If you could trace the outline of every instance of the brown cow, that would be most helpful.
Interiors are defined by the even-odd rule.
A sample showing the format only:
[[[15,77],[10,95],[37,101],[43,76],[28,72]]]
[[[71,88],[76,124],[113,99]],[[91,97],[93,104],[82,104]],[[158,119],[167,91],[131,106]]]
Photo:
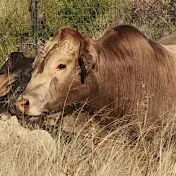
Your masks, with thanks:
[[[176,45],[176,34],[170,34],[170,35],[163,37],[159,40],[158,41],[160,44],[165,45]]]
[[[64,109],[65,115],[73,108],[78,107],[85,103],[89,112],[90,108],[94,112],[101,111],[107,115],[102,118],[104,124],[108,124],[122,116],[133,115],[138,115],[143,122],[144,120],[141,112],[146,111],[144,118],[147,117],[146,124],[151,124],[165,111],[175,106],[176,100],[176,47],[172,46],[167,47],[159,44],[149,39],[134,27],[126,25],[122,25],[110,29],[98,40],[93,40],[80,34],[77,30],[67,27],[60,29],[51,40],[47,42],[43,50],[39,53],[34,62],[32,77],[24,92],[23,96],[19,97],[17,104],[17,108],[22,112],[29,115],[39,115],[43,112],[51,111],[55,109],[62,111]],[[131,116],[127,119],[130,120]]]
[[[0,108],[4,110],[9,111],[13,114],[16,113],[15,108],[16,110],[14,103],[18,97],[24,90],[31,77],[32,68],[31,64],[33,63],[34,59],[34,58],[25,57],[22,52],[13,52],[9,54],[7,59],[5,63],[3,65],[0,70]]]
[[[13,52],[8,55],[8,59],[7,60],[3,65],[0,70],[0,97],[2,97],[9,93],[12,87],[12,83],[18,80],[18,84],[19,82],[24,87],[29,80],[31,75],[31,69],[32,71],[31,65],[34,59],[35,58],[27,58],[20,52]],[[157,41],[161,44],[166,45],[172,45],[176,44],[176,34],[172,34],[165,37],[163,37],[159,40]],[[15,89],[21,85],[16,85],[18,86],[14,88],[14,85],[13,88]],[[22,79],[19,78],[19,74],[20,74]],[[27,72],[27,76],[26,74]]]

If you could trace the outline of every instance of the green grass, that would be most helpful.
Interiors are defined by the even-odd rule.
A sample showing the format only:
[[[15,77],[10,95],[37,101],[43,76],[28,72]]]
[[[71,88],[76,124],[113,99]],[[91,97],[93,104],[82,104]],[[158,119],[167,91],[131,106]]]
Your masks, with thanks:
[[[154,39],[158,39],[162,36],[167,35],[176,31],[175,22],[175,18],[176,2],[168,1],[157,1],[146,3],[140,3],[140,1],[120,0],[116,0],[116,9],[114,0],[91,0],[87,1],[77,0],[65,0],[61,1],[53,0],[41,0],[39,3],[39,22],[38,20],[39,28],[39,40],[46,40],[62,26],[71,26],[94,38],[100,37],[106,28],[111,25],[118,24],[130,24],[136,26],[148,36]],[[31,0],[1,0],[0,5],[0,61],[4,61],[9,52],[19,50],[26,51],[30,48],[28,44],[33,44],[33,27],[32,14],[33,8]],[[33,55],[33,50],[29,55]]]
[[[0,5],[0,53],[0,60],[2,61],[7,57],[8,53],[12,52],[13,51],[17,51],[19,46],[20,48],[25,41],[24,42],[23,38],[24,33],[28,33],[28,32],[32,31],[30,18],[28,12],[29,5],[28,1],[24,0],[19,0],[21,1],[15,0],[10,0],[12,1],[5,0],[1,0]]]

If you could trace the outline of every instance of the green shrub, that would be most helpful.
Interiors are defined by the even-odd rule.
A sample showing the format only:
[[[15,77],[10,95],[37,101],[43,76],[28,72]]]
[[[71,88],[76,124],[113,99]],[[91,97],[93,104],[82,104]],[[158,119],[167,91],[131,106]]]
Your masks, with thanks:
[[[84,33],[94,38],[100,37],[106,28],[111,25],[124,23],[133,25],[137,27],[141,30],[148,36],[154,39],[158,39],[162,36],[167,35],[176,31],[175,23],[176,13],[176,4],[175,0],[164,1],[158,0],[148,2],[125,0],[90,0],[86,1],[80,0],[40,0],[38,4],[39,7],[38,12],[38,34],[39,40],[46,40],[62,26],[71,26],[80,30]],[[3,61],[10,51],[23,50],[29,47],[26,43],[32,44],[34,39],[33,36],[33,8],[32,4],[33,0],[1,0],[0,5],[0,61]],[[33,55],[33,49],[31,54]]]
[[[61,1],[63,2],[53,0],[52,1],[42,0],[40,4],[40,17],[45,23],[46,24],[42,25],[43,29],[40,33],[40,37],[47,38],[53,34],[58,29],[63,26],[72,26],[72,27],[80,29],[90,35],[94,35],[94,31],[99,30],[100,25],[101,27],[100,20],[101,18],[105,17],[112,6],[112,0],[111,1],[103,0],[93,0],[85,1],[79,0]],[[112,19],[111,17],[107,22],[108,23],[113,20]],[[52,7],[54,6],[55,8]]]
[[[2,0],[1,5],[4,5],[5,8],[3,9],[0,8],[2,11],[0,18],[1,18],[0,23],[0,61],[4,60],[11,51],[17,50],[20,45],[27,40],[31,35],[31,22],[30,17],[28,13],[29,4],[27,0],[12,0],[10,1],[6,0]]]
[[[130,12],[130,17],[129,23],[134,25],[141,29],[142,31],[150,37],[157,40],[158,39],[162,36],[165,35],[167,35],[176,31],[176,25],[175,27],[176,19],[176,1],[170,0],[165,2],[160,0],[155,0],[155,1],[143,3],[139,3],[133,4],[133,5]]]

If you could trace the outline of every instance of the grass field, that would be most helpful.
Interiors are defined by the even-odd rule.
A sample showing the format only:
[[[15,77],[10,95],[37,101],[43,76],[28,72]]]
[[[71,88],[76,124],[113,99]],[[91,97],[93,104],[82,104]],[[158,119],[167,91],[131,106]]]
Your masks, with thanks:
[[[135,141],[129,139],[126,132],[129,127],[118,127],[115,134],[107,134],[98,144],[95,139],[96,134],[99,129],[91,128],[88,135],[81,135],[79,132],[73,135],[60,131],[54,139],[55,147],[49,134],[44,135],[42,131],[37,132],[38,136],[33,138],[34,134],[19,126],[17,122],[10,121],[0,122],[0,176],[82,176],[172,176],[176,175],[176,166],[175,129],[175,116],[171,116],[165,126],[153,136],[151,141],[144,140],[146,129],[140,129],[139,137]],[[43,41],[47,39],[60,27],[64,25],[70,25],[95,38],[99,37],[108,26],[116,23],[120,24],[124,23],[136,26],[148,36],[154,39],[158,39],[163,36],[176,32],[175,19],[176,1],[155,1],[147,3],[143,3],[139,0],[134,2],[133,1],[117,0],[115,9],[113,0],[90,0],[86,2],[79,0],[65,0],[61,1],[53,0],[41,0],[39,4],[39,39]],[[0,0],[0,61],[2,63],[10,52],[19,50],[28,51],[26,55],[33,55],[33,49],[30,50],[33,39],[32,7],[30,0]]]
[[[162,130],[155,135],[153,140],[147,142],[142,134],[142,129],[140,132],[139,138],[134,141],[129,140],[127,137],[125,128],[117,128],[116,133],[116,137],[111,133],[106,136],[98,143],[95,142],[95,136],[96,134],[94,130],[90,130],[89,136],[83,136],[78,133],[74,135],[67,135],[61,131],[58,134],[53,140],[47,131],[35,130],[30,131],[19,126],[14,116],[9,120],[4,122],[0,121],[0,166],[0,175],[13,176],[38,176],[42,175],[51,176],[124,176],[132,175],[130,176],[142,176],[146,175],[153,176],[171,176],[176,175],[176,167],[175,163],[176,159],[176,154],[175,143],[173,139],[175,123],[175,117],[172,118]]]

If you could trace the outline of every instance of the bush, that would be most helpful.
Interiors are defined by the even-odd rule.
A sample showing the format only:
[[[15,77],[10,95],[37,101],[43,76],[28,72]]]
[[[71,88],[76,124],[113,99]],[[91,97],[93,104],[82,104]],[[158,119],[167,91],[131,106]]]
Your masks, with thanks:
[[[29,4],[27,0],[23,0],[17,1],[19,0],[12,0],[10,1],[6,0],[2,0],[0,10],[1,11],[0,18],[0,61],[4,60],[7,56],[7,54],[14,50],[17,50],[20,45],[27,40],[28,40],[28,37],[31,37],[31,23],[30,16],[28,12]]]
[[[158,0],[148,2],[148,1],[114,0],[90,0],[86,1],[80,0],[39,0],[38,18],[39,33],[38,31],[39,40],[46,40],[62,26],[71,26],[80,30],[84,33],[94,38],[100,37],[106,28],[111,25],[124,23],[136,26],[148,36],[154,39],[157,39],[163,36],[176,32],[175,22],[176,14],[176,3],[172,0],[166,2]],[[33,0],[27,1],[29,0],[1,0],[0,5],[0,61],[3,61],[10,52],[18,50],[27,50],[30,46],[26,44],[33,44],[33,4],[32,5]],[[34,55],[33,50],[30,54]]]

